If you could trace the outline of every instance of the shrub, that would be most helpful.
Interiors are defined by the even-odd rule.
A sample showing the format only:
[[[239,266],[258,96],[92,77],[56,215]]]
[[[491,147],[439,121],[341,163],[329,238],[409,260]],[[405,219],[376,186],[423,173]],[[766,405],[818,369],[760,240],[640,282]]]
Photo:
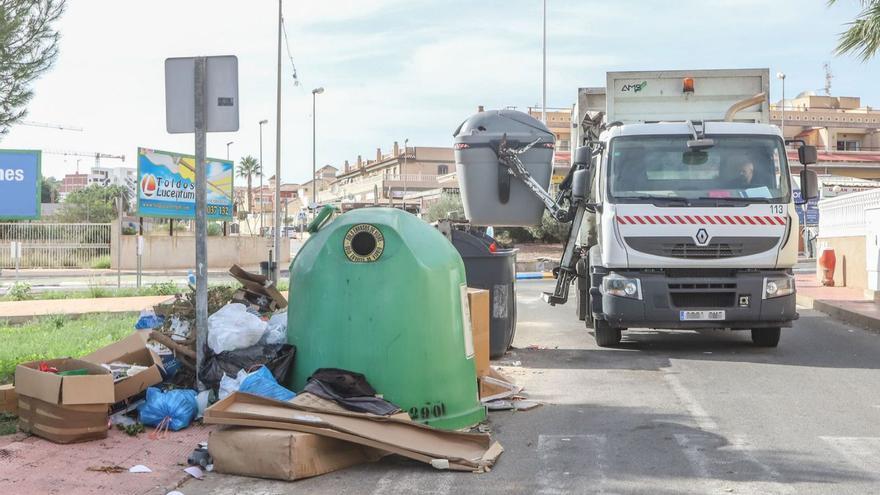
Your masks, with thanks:
[[[26,282],[17,282],[12,285],[8,292],[8,297],[14,301],[20,301],[32,299],[33,296],[31,290],[32,289],[30,284]]]
[[[561,223],[556,220],[546,211],[543,214],[541,224],[535,227],[528,227],[527,229],[532,236],[537,240],[547,243],[555,243],[562,242],[567,238],[569,229],[570,223]]]
[[[423,214],[423,220],[430,222],[434,222],[443,219],[451,218],[452,219],[464,219],[464,211],[460,195],[456,194],[443,194],[439,200],[429,205]]]
[[[151,285],[146,291],[151,295],[173,295],[177,294],[181,292],[177,285],[172,281],[163,282]]]

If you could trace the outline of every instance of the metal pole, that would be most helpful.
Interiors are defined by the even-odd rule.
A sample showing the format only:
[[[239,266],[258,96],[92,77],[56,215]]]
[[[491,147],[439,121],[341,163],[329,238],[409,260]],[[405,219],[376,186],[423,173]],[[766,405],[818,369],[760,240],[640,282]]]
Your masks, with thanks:
[[[206,389],[201,379],[201,365],[203,361],[208,329],[207,321],[208,317],[207,296],[207,220],[206,215],[207,193],[207,182],[205,161],[206,149],[206,103],[205,99],[206,87],[206,57],[195,57],[195,107],[194,118],[195,136],[196,214],[195,218],[196,232],[196,295],[195,299],[196,313],[196,368],[197,386],[200,391]]]
[[[143,246],[144,242],[143,235],[143,217],[139,217],[138,241],[137,264],[137,275],[136,279],[137,284],[137,288],[140,288],[142,284],[142,266]]]
[[[542,107],[541,118],[542,122],[546,124],[546,86],[547,82],[546,67],[547,50],[546,37],[546,9],[547,1],[543,0],[543,41],[542,72]]]
[[[405,198],[407,193],[408,179],[406,172],[407,158],[408,138],[406,138],[404,142],[405,146],[404,147],[404,158],[403,171],[402,169],[403,174],[404,190],[403,194],[402,203],[403,211],[406,211],[406,205]]]
[[[781,114],[781,129],[783,140],[785,142],[785,77],[783,74],[782,81],[782,91]]]
[[[262,119],[259,123],[259,134],[260,138],[259,147],[260,173],[259,177],[260,181],[260,186],[259,207],[260,211],[259,226],[259,233],[262,237],[263,217],[264,212],[263,207],[263,161],[263,157],[262,150],[263,152],[262,125],[268,122]],[[252,191],[250,193],[252,196]]]
[[[272,279],[277,283],[279,277],[278,254],[280,251],[280,235],[278,227],[280,223],[280,192],[281,170],[281,70],[282,26],[283,19],[282,14],[282,0],[278,0],[278,39],[277,62],[276,119],[276,163],[274,205],[273,203],[274,217],[274,238],[273,249],[276,258],[275,269],[270,271],[272,274]]]
[[[122,205],[122,196],[116,198],[117,216],[118,214],[117,223],[118,228],[117,235],[117,289],[121,289],[121,257],[122,245],[121,241],[122,237],[122,222],[123,218]]]
[[[316,191],[317,187],[316,166],[316,99],[317,93],[314,89],[312,92],[313,98],[313,111],[312,115],[313,125],[313,165],[312,188],[312,204],[316,206]],[[315,218],[317,212],[315,207],[312,212],[312,217]]]

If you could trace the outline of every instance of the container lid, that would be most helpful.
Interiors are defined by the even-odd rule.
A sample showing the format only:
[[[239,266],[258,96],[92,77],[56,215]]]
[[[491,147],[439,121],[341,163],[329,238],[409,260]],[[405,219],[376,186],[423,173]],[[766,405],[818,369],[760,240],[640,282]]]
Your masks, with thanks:
[[[455,141],[460,142],[463,138],[480,136],[487,140],[500,138],[503,134],[531,137],[531,140],[541,137],[552,143],[555,139],[553,133],[547,128],[545,124],[525,113],[513,110],[492,110],[478,113],[473,115],[463,122],[454,132]]]
[[[477,257],[500,256],[510,255],[516,251],[515,249],[498,249],[494,252],[490,251],[489,246],[497,241],[491,237],[482,233],[475,233],[458,230],[452,230],[452,243],[462,257]]]

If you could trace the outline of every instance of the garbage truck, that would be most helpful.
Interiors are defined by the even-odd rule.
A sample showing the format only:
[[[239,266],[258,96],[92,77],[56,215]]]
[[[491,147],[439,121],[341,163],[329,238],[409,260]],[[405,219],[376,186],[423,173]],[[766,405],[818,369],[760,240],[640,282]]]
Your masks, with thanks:
[[[803,200],[818,197],[816,173],[806,167],[816,161],[816,148],[803,142],[788,142],[790,150],[796,149],[801,167],[789,162],[781,130],[769,122],[769,69],[728,69],[720,70],[607,72],[605,88],[580,88],[573,113],[573,160],[566,179],[552,192],[549,187],[554,141],[545,124],[522,113],[508,110],[481,112],[465,121],[455,132],[456,163],[465,213],[473,224],[498,226],[538,224],[545,209],[555,220],[571,224],[552,291],[543,296],[552,305],[567,303],[571,286],[575,288],[576,314],[594,333],[598,346],[615,346],[621,342],[621,332],[631,328],[750,330],[754,345],[777,347],[781,331],[796,319],[794,266],[797,260],[798,228],[791,177],[798,167]]]

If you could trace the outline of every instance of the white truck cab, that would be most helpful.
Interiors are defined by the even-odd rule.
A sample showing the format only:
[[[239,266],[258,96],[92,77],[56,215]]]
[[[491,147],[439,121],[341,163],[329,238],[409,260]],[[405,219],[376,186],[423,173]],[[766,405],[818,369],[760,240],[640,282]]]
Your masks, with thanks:
[[[626,328],[698,329],[703,328],[749,329],[757,345],[777,346],[781,329],[798,317],[795,307],[795,284],[792,269],[797,260],[798,218],[794,210],[791,180],[794,167],[789,164],[781,131],[768,123],[767,93],[769,69],[639,72],[607,73],[604,119],[601,114],[601,89],[581,90],[575,114],[575,143],[590,147],[588,211],[581,235],[583,255],[577,264],[578,315],[593,327],[599,346],[617,345]],[[805,162],[815,161],[808,146],[800,154]]]

